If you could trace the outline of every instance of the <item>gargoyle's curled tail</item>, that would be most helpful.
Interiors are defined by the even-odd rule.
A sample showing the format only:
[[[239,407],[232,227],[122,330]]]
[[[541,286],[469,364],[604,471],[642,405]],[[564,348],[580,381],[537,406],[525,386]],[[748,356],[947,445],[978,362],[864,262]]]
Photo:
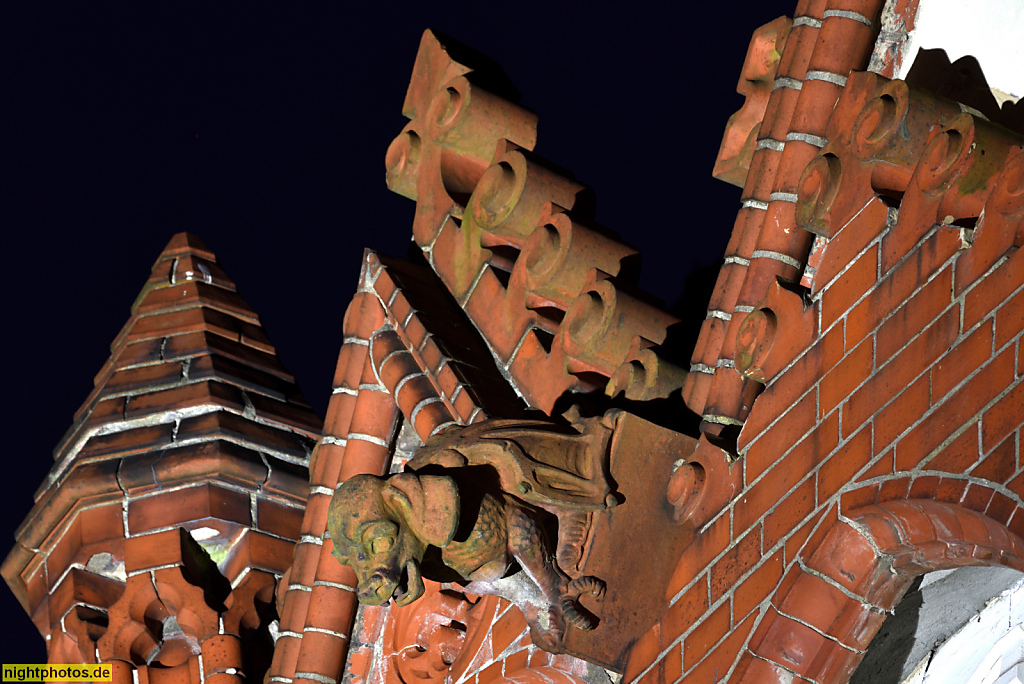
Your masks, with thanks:
[[[591,630],[597,626],[598,620],[579,605],[577,600],[580,595],[588,593],[599,599],[604,593],[606,588],[605,582],[593,576],[586,575],[569,582],[566,590],[561,597],[561,607],[566,621],[581,630]]]

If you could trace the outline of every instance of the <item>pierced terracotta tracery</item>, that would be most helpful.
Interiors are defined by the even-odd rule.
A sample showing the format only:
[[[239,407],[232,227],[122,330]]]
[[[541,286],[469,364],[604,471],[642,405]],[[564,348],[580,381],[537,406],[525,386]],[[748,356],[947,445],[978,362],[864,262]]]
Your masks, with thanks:
[[[500,604],[499,598],[491,596],[467,596],[432,583],[423,599],[408,606],[391,608],[389,618],[385,623],[381,640],[382,645],[381,670],[382,680],[388,684],[413,684],[417,682],[459,682],[466,673],[472,673],[472,665],[480,659],[480,653]]]
[[[635,293],[637,252],[605,230],[590,227],[583,185],[553,168],[532,151],[536,140],[536,116],[483,85],[502,81],[485,67],[460,63],[438,37],[428,30],[422,39],[402,113],[411,121],[388,149],[388,187],[418,203],[412,234],[432,267],[481,334],[507,377],[530,405],[549,413],[566,392],[603,389],[620,367],[634,365],[662,381],[646,390],[644,380],[624,369],[614,389],[648,397],[667,396],[683,379],[663,346],[675,318]]]

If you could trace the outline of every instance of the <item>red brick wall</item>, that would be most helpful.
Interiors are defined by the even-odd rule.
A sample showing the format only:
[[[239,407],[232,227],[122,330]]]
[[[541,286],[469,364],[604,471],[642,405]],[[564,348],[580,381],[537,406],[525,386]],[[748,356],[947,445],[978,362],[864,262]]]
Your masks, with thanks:
[[[696,533],[666,585],[669,612],[633,646],[625,681],[846,681],[881,622],[917,573],[965,564],[999,563],[1022,568],[1019,466],[1018,356],[1024,269],[1020,256],[1024,163],[1019,138],[963,113],[959,106],[865,73],[881,2],[840,2],[801,2],[785,45],[749,164],[736,160],[732,176],[746,175],[744,201],[682,396],[704,419],[705,434],[693,455],[684,455],[669,495],[684,533]],[[498,130],[488,117],[463,121],[490,143],[434,130],[422,114],[450,98],[440,90],[442,72],[461,88],[463,66],[449,60],[427,34],[405,107],[411,122],[389,150],[389,184],[418,202],[413,234],[441,279],[489,345],[489,352],[529,404],[549,411],[565,389],[594,389],[642,350],[628,338],[645,323],[656,332],[670,323],[645,309],[614,331],[619,353],[601,367],[569,364],[572,343],[559,327],[550,350],[537,342],[535,356],[521,355],[527,318],[513,316],[529,283],[500,256],[538,247],[522,238],[552,216],[539,189],[506,234],[486,222],[471,198],[465,207],[447,194],[440,150],[459,158],[468,190],[505,178],[486,162],[497,141],[495,161],[551,183],[545,192],[571,198],[578,188],[535,173],[533,156],[508,144],[512,139],[531,149],[533,120],[516,110],[517,130]],[[385,472],[392,421],[400,410],[423,439],[445,424],[502,414],[440,376],[449,359],[427,352],[433,334],[388,284],[387,269],[367,268],[349,323],[327,429],[312,468],[315,488],[323,494],[354,472]],[[341,676],[385,677],[374,645],[401,621],[366,610],[356,632],[349,629],[355,610],[327,617],[309,598],[329,565],[329,538],[322,545],[299,545],[271,679],[334,682]],[[509,675],[532,649],[514,634],[505,649],[459,671],[481,682]],[[367,417],[370,395],[378,395],[389,416],[373,428],[373,458],[361,458],[350,422]],[[335,650],[329,658],[321,634],[337,645],[353,635],[347,672]],[[495,629],[516,610],[506,610],[476,632],[493,650]],[[323,531],[323,511],[309,509],[302,530],[318,539]],[[570,323],[582,308],[554,297]],[[572,292],[600,285],[591,272]],[[560,382],[586,371],[584,386]],[[458,229],[474,239],[455,241]]]
[[[1024,154],[1019,137],[961,112],[958,107],[867,74],[852,75],[828,125],[829,143],[803,173],[795,206],[798,226],[817,233],[801,288],[779,281],[739,327],[735,365],[748,377],[766,382],[739,432],[733,467],[742,470],[742,491],[702,528],[695,543],[685,551],[667,591],[674,604],[661,624],[636,645],[626,678],[659,681],[808,681],[841,682],[849,677],[878,627],[916,574],[966,564],[1000,564],[1022,568],[1024,471],[1020,464],[1021,385],[1020,340],[1024,319],[1024,258],[1019,249],[1024,228]]]
[[[352,639],[350,655],[344,675],[346,684],[401,684],[412,680],[474,684],[513,681],[525,684],[577,684],[582,681],[592,681],[599,668],[566,654],[555,655],[545,652],[532,643],[526,621],[518,608],[505,600],[494,596],[462,596],[451,592],[439,593],[435,584],[428,581],[427,595],[409,606],[363,606]]]

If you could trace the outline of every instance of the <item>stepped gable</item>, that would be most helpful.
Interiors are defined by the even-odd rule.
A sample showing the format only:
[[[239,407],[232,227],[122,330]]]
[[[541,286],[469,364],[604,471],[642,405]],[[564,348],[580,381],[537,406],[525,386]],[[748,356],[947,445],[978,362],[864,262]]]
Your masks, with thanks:
[[[259,637],[243,648],[239,630],[265,630],[277,581],[290,564],[308,494],[308,457],[323,426],[279,360],[258,318],[205,245],[192,234],[176,234],[158,258],[86,400],[75,414],[73,424],[54,451],[55,464],[35,495],[36,504],[16,533],[17,544],[3,564],[3,576],[46,639],[53,662],[125,661],[139,667],[155,662],[167,667],[191,667],[200,644],[229,651],[238,662],[224,667],[242,669],[243,651],[261,646]],[[179,630],[152,625],[152,610],[165,622],[174,617]],[[191,646],[183,651],[177,642],[183,639]],[[145,620],[137,605],[148,606]]]

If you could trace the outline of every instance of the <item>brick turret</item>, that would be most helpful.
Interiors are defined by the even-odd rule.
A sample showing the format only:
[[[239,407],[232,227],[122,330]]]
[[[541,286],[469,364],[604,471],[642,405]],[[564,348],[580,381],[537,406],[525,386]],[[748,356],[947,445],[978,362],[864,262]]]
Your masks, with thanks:
[[[95,378],[95,386],[54,453],[55,463],[35,497],[35,505],[17,532],[17,544],[2,565],[3,576],[46,639],[51,663],[115,662],[115,681],[131,682],[134,667],[141,682],[259,679],[269,662],[275,625],[274,598],[278,580],[290,564],[308,492],[307,460],[322,425],[275,354],[254,310],[245,303],[208,248],[193,235],[182,233],[174,236],[157,260],[125,326],[112,343],[110,357]]]

